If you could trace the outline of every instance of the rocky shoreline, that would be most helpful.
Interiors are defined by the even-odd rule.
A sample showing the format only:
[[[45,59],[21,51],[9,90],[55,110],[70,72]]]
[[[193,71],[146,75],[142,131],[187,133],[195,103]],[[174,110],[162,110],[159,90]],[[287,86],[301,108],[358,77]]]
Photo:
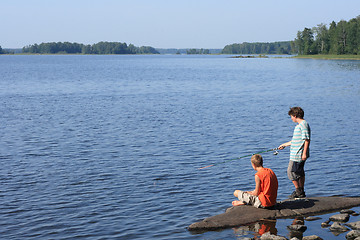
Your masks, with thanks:
[[[330,216],[329,219],[321,223],[321,228],[326,228],[332,232],[336,236],[343,233],[348,232],[344,237],[348,240],[360,240],[360,221],[348,222],[351,216],[359,216],[359,213],[349,209],[344,209],[346,210],[342,210],[337,214]],[[318,217],[309,216],[311,217],[301,218],[295,219],[291,225],[287,226],[287,228],[290,232],[290,239],[283,236],[273,234],[269,231],[265,233],[263,233],[260,237],[261,240],[326,240],[316,235],[303,236],[305,231],[307,230],[307,226],[305,225],[305,221],[312,221],[317,220],[322,218]],[[245,240],[252,240],[256,238],[239,238]]]
[[[311,232],[317,234],[319,231],[313,231],[314,228],[321,228],[326,229],[327,233],[331,232],[335,236],[346,233],[346,239],[352,239],[360,240],[360,223],[359,218],[351,216],[359,216],[359,212],[356,212],[350,209],[360,206],[360,197],[315,197],[293,200],[287,200],[277,203],[272,209],[260,209],[245,205],[228,208],[224,213],[203,219],[204,220],[191,224],[187,229],[195,233],[200,232],[217,230],[229,228],[233,228],[240,239],[248,240],[251,239],[300,240],[323,239],[317,235],[304,236],[305,231],[310,230],[305,224],[305,222],[318,221],[323,218],[317,216],[326,214],[328,219],[320,223],[316,227],[312,226]],[[276,224],[278,219],[281,223],[282,219],[293,219],[292,223],[288,223],[284,226],[289,231],[288,238],[278,235]],[[246,232],[252,232],[254,237],[245,238]]]

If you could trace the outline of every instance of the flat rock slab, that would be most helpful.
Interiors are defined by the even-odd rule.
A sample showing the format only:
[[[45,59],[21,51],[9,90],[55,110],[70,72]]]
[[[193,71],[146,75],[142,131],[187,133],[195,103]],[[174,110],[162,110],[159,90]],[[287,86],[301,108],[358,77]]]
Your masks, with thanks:
[[[326,212],[332,212],[338,210],[350,208],[360,205],[360,197],[314,197],[312,198],[308,198],[293,200],[287,200],[277,203],[276,206],[271,209],[266,209],[256,208],[252,206],[245,205],[228,208],[225,213],[210,217],[198,222],[191,224],[188,228],[189,231],[206,230],[213,230],[234,227],[256,222],[265,219],[290,218],[298,216],[306,216],[315,215]]]

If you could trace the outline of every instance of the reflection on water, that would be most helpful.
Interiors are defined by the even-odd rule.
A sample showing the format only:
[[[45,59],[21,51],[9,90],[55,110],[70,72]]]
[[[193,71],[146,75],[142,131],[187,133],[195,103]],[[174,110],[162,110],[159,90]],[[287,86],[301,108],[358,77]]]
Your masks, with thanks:
[[[276,220],[264,220],[250,225],[242,226],[235,228],[234,229],[234,233],[236,237],[239,237],[239,239],[243,239],[245,237],[252,237],[259,240],[262,234],[269,232],[273,235],[277,235],[278,232],[276,226]]]
[[[300,216],[293,219],[279,219],[275,220],[265,219],[261,221],[255,223],[237,227],[232,229],[234,235],[238,240],[251,239],[260,239],[261,235],[265,233],[270,232],[270,234],[285,237],[288,239],[296,238],[301,239],[306,236],[316,235],[324,239],[345,239],[345,236],[348,232],[330,231],[329,227],[331,226],[333,222],[330,222],[330,224],[324,227],[322,225],[323,222],[328,221],[330,217],[340,212],[333,212],[317,216],[316,218],[309,218]],[[351,209],[357,213],[350,216],[350,220],[346,223],[350,223],[360,221],[360,215],[357,215],[360,211],[360,207],[355,207]],[[299,230],[293,230],[299,227],[294,225],[304,226]],[[350,230],[352,229],[348,228],[350,232]]]

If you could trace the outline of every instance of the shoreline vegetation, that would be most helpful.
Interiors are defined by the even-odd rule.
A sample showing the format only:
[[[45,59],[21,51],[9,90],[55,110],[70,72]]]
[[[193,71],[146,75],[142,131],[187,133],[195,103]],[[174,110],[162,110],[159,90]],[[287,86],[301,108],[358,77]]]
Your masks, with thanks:
[[[360,55],[336,55],[318,54],[316,55],[299,55],[292,57],[294,58],[311,59],[328,60],[360,60]]]
[[[333,21],[329,24],[329,28],[323,23],[317,25],[317,27],[309,28],[305,27],[303,31],[298,31],[296,38],[292,41],[268,42],[258,42],[250,43],[246,42],[227,45],[222,49],[205,49],[201,48],[177,49],[173,48],[169,49],[156,48],[149,46],[145,46],[137,47],[132,44],[117,42],[100,42],[91,45],[87,44],[64,42],[53,42],[29,45],[18,49],[2,49],[0,45],[0,54],[80,54],[84,55],[93,54],[178,54],[196,55],[221,54],[240,55],[233,58],[255,58],[257,54],[259,58],[268,55],[288,55],[295,58],[328,59],[333,59],[360,60],[360,15],[348,21],[342,20],[337,23]]]

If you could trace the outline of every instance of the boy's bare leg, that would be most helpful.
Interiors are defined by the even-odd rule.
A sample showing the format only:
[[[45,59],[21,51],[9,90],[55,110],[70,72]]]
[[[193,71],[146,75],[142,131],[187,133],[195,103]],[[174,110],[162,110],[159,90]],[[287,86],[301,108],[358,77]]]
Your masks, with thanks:
[[[246,204],[245,203],[241,201],[237,200],[236,201],[232,201],[232,205],[234,206],[238,206]],[[234,195],[237,199],[239,196],[239,194],[240,190],[236,190],[234,191]]]
[[[297,188],[302,188],[303,190],[305,181],[305,176],[304,176],[302,177],[297,180],[292,181],[296,189]]]
[[[245,205],[245,203],[241,201],[237,200],[236,201],[232,201],[232,205],[235,206]]]
[[[300,183],[299,185],[299,180],[294,180],[292,181],[296,189],[298,189],[300,186],[299,187]]]

